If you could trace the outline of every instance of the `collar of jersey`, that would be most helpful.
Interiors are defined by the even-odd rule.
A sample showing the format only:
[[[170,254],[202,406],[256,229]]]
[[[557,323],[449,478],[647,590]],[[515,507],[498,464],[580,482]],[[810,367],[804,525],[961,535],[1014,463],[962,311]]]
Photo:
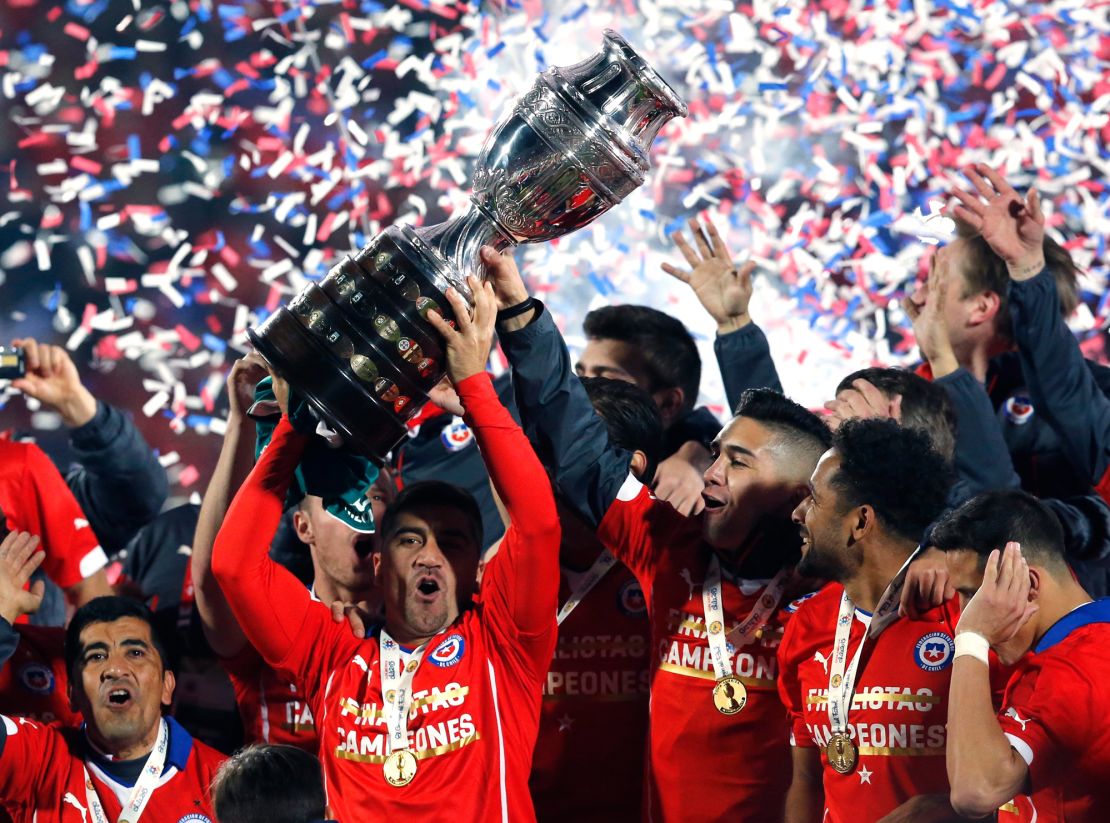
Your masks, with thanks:
[[[171,767],[176,767],[179,772],[185,769],[192,750],[193,740],[187,731],[172,717],[166,716],[169,734],[169,744],[163,774]],[[135,782],[124,779],[112,765],[116,762],[112,758],[99,751],[88,737],[86,732],[85,738],[89,751],[89,757],[106,773],[122,785],[132,786]]]
[[[1085,625],[1096,623],[1110,623],[1110,598],[1102,598],[1078,607],[1066,615],[1051,626],[1034,649],[1034,653],[1041,653],[1062,641],[1073,631]]]

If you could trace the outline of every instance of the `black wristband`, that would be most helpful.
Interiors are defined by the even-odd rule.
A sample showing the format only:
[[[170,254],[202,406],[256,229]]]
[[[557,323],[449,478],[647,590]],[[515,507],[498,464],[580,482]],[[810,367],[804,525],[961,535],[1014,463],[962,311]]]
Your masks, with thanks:
[[[499,324],[519,316],[531,310],[536,306],[536,299],[530,296],[520,303],[505,309],[498,311],[496,315],[496,323]]]

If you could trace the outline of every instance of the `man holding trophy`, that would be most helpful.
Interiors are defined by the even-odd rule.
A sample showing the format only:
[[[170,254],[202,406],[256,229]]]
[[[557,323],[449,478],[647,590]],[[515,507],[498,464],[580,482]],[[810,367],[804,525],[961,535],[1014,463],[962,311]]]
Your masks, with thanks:
[[[538,726],[541,688],[555,646],[560,534],[550,483],[524,434],[498,400],[485,370],[495,322],[531,305],[497,313],[492,286],[468,275],[479,267],[478,249],[555,238],[588,224],[643,182],[651,140],[667,120],[687,110],[675,93],[617,34],[608,32],[603,52],[575,66],[547,71],[491,136],[479,161],[470,208],[447,223],[420,230],[393,226],[250,334],[275,373],[275,388],[285,416],[233,504],[215,543],[212,567],[245,633],[269,665],[290,676],[307,697],[318,721],[329,812],[343,821],[400,813],[415,819],[439,817],[448,805],[457,819],[517,821],[535,819],[527,783]],[[471,496],[443,482],[430,481],[406,487],[385,515],[375,571],[385,602],[385,621],[358,639],[266,554],[288,483],[308,438],[289,421],[289,389],[308,401],[322,424],[372,459],[382,460],[406,433],[405,425],[446,373],[455,386],[509,520],[508,530],[476,596],[481,517]]]

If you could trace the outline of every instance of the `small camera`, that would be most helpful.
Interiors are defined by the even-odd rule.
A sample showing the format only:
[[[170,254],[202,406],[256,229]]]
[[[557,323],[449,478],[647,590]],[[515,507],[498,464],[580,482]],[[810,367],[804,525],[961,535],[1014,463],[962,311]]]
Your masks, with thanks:
[[[10,348],[0,347],[0,380],[12,380],[24,377],[26,372],[25,353],[22,348]]]

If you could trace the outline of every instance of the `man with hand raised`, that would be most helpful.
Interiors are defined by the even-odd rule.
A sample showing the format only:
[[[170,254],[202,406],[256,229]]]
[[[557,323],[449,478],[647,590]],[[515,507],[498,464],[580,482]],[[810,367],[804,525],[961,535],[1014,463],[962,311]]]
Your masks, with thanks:
[[[473,602],[482,537],[480,512],[470,495],[442,482],[409,485],[388,510],[381,525],[382,549],[375,556],[375,571],[385,606],[385,621],[360,640],[266,554],[289,482],[307,441],[283,415],[269,445],[233,502],[214,546],[213,571],[246,635],[270,666],[292,677],[309,701],[318,724],[330,815],[344,821],[392,816],[432,819],[448,814],[474,821],[534,820],[527,782],[539,718],[541,686],[555,645],[560,530],[549,482],[522,432],[499,402],[485,369],[493,333],[495,302],[491,288],[471,279],[475,316],[453,289],[447,293],[459,327],[457,331],[436,315],[430,320],[447,341],[447,368],[511,521],[497,558],[484,575],[480,600]],[[288,387],[275,376],[275,391],[284,410],[288,408]]]

